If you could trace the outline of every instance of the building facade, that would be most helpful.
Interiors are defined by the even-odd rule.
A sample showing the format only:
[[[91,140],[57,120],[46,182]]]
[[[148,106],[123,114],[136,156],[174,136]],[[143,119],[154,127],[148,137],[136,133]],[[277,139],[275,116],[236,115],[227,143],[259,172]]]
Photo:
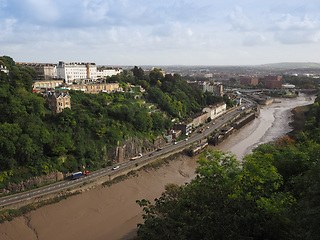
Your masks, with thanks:
[[[267,88],[271,89],[282,88],[282,84],[281,79],[282,81],[282,76],[265,76],[264,79],[264,86]]]
[[[9,71],[6,66],[0,65],[0,71],[5,73],[8,74],[9,72]]]
[[[16,62],[16,64],[23,66],[28,66],[33,68],[34,69],[35,69],[37,76],[35,80],[49,80],[56,79],[57,77],[57,73],[56,66],[55,64],[47,63],[28,63]]]
[[[174,126],[173,129],[176,130],[181,130],[181,133],[185,135],[187,135],[192,132],[193,123],[191,122],[190,122],[187,121],[183,122]]]
[[[224,113],[226,112],[226,103],[222,102],[218,103],[214,105],[211,105],[203,109],[203,112],[207,112],[208,114],[208,118],[209,116],[212,120],[218,117]]]
[[[240,84],[243,85],[250,85],[248,84],[254,85],[258,85],[259,81],[259,79],[258,78],[250,77],[240,77]]]
[[[222,97],[224,93],[223,90],[223,85],[219,83],[205,82],[203,82],[202,85],[203,92],[210,92],[215,96],[220,96]]]
[[[98,68],[97,71],[97,79],[102,79],[108,77],[110,77],[114,75],[120,74],[120,73],[124,71],[120,68]]]
[[[60,113],[66,108],[70,108],[71,110],[71,99],[70,95],[66,92],[56,91],[49,91],[45,93],[44,96],[46,100],[48,107],[56,113]]]
[[[44,88],[47,89],[53,89],[57,87],[60,87],[64,82],[63,80],[59,80],[54,79],[50,80],[38,80],[34,81],[33,88],[35,90],[39,90]]]
[[[113,92],[122,91],[122,88],[119,87],[119,83],[92,83],[90,84],[74,84],[69,86],[70,89],[75,90],[81,91],[89,93],[94,93],[105,92],[109,93]]]
[[[181,134],[181,130],[171,130],[169,131],[168,131],[166,135],[165,134],[165,138],[167,139],[167,142],[172,142],[176,140]]]
[[[203,123],[205,123],[209,117],[209,116],[208,112],[201,112],[194,114],[192,117],[192,122],[194,127],[196,127]]]
[[[61,61],[60,61],[57,67],[57,78],[62,79],[64,80],[67,85],[69,85],[78,80],[87,79],[90,81],[96,81],[97,79],[97,68],[95,63],[73,63],[67,64]]]
[[[57,75],[56,66],[52,64],[48,64],[44,65],[38,65],[33,68],[36,70],[37,75],[37,79],[42,80],[49,80],[56,79],[57,77]]]

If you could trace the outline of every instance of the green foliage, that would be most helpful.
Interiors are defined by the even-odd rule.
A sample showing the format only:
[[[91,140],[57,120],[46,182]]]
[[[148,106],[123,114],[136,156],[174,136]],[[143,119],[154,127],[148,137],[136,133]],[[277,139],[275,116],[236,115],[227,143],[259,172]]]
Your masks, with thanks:
[[[198,88],[193,88],[189,86],[185,80],[183,80],[179,74],[173,74],[175,75],[168,74],[164,76],[160,70],[156,68],[150,71],[149,75],[144,74],[143,70],[136,66],[131,70],[135,78],[128,81],[134,84],[139,84],[148,91],[147,98],[155,103],[164,111],[168,113],[170,117],[184,119],[190,115],[200,111],[206,106],[214,104],[225,100],[221,97],[216,97],[209,93],[208,92],[204,93]],[[232,106],[233,102],[228,99],[227,98],[228,106]]]
[[[280,176],[267,160],[256,163],[249,161],[243,169],[237,161],[235,156],[217,151],[210,150],[199,157],[199,166],[196,171],[198,174],[196,178],[184,186],[179,186],[172,184],[166,186],[165,191],[160,198],[155,199],[155,203],[151,204],[147,199],[136,201],[143,209],[144,224],[140,224],[137,239],[291,239],[291,235],[286,232],[291,226],[286,214],[286,207],[292,203],[293,199],[289,193],[277,193],[281,183]]]
[[[168,185],[161,197],[156,199],[154,204],[145,199],[137,201],[144,211],[143,217],[144,223],[139,225],[138,235],[137,239],[311,239],[318,239],[320,233],[319,226],[320,180],[319,176],[320,166],[319,124],[319,104],[315,103],[309,112],[304,132],[300,133],[294,140],[287,137],[279,139],[273,143],[263,144],[256,148],[253,153],[245,157],[241,166],[236,160],[234,156],[227,153],[217,152],[210,150],[199,158],[199,166],[196,171],[196,178],[184,186]]]
[[[118,92],[110,94],[102,93],[94,95],[76,91],[70,91],[72,102],[72,109],[67,108],[61,114],[55,114],[46,108],[44,97],[31,92],[35,73],[33,69],[16,65],[12,59],[4,56],[0,58],[0,63],[9,69],[9,74],[0,73],[0,109],[1,113],[0,118],[0,187],[4,187],[11,181],[18,182],[29,177],[45,174],[55,170],[66,172],[80,171],[84,167],[94,169],[105,164],[107,150],[118,145],[122,141],[134,136],[152,140],[167,128],[171,127],[171,120],[162,112],[156,112],[152,113],[140,99],[134,100],[134,94],[127,92]],[[118,81],[124,87],[142,83],[147,87],[151,85],[149,80],[140,67],[133,76],[130,72],[125,71],[119,75],[110,77],[105,81],[110,82]],[[159,80],[159,71],[154,71],[153,80]]]
[[[298,88],[307,89],[311,89],[316,88],[319,84],[319,80],[311,77],[305,77],[307,76],[302,77],[298,76],[294,76],[284,75],[282,81],[282,82],[287,83],[289,83],[294,85]]]

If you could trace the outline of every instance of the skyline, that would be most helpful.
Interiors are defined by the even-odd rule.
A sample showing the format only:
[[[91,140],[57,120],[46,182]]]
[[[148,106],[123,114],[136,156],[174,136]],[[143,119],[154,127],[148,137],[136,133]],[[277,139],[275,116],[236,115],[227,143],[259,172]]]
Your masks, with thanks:
[[[200,0],[196,2],[188,0],[166,0],[159,2],[147,0],[84,0],[80,2],[73,0],[44,0],[40,1],[32,0],[0,0],[0,55],[8,55],[18,62],[44,62],[55,63],[59,61],[72,62],[94,62],[101,65],[256,65],[281,62],[320,62],[320,56],[317,51],[320,47],[320,18],[318,14],[320,7],[320,3],[315,0],[304,2],[294,0],[289,2],[282,0],[263,2],[248,0],[237,1],[233,0],[220,1]]]

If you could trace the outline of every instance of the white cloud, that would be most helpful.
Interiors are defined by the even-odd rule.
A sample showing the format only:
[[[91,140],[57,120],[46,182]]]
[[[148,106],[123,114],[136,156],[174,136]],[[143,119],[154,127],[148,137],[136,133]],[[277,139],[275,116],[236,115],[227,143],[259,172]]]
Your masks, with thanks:
[[[304,31],[297,31],[291,30],[293,31],[282,31],[284,32],[278,31],[280,32],[275,33],[275,39],[283,44],[295,44],[314,43],[319,43],[320,41],[319,35],[319,31],[314,32]]]
[[[280,16],[280,19],[276,21],[276,25],[278,26],[280,30],[310,30],[316,29],[320,27],[320,23],[318,18],[315,18],[313,19],[307,15],[305,16],[294,16],[290,14],[287,13]]]
[[[267,38],[265,33],[246,33],[244,34],[243,45],[246,46],[257,46],[266,44]]]
[[[229,14],[228,15],[232,29],[242,31],[248,31],[252,29],[253,27],[252,20],[244,13],[242,8],[238,6],[236,6],[234,10]]]
[[[283,46],[294,47],[298,45],[310,43],[310,46],[316,47],[320,39],[320,21],[318,15],[320,4],[315,0],[302,3],[296,0],[288,2],[284,0],[257,1],[253,0],[238,1],[234,0],[200,0],[196,2],[189,0],[165,0],[161,1],[145,0],[85,0],[81,1],[71,0],[0,0],[0,41],[4,54],[32,58],[42,58],[49,59],[53,62],[60,60],[70,61],[87,60],[103,63],[103,61],[119,61],[114,64],[141,64],[162,63],[183,64],[224,63],[239,61],[244,64],[246,60],[253,62],[255,58],[271,59],[274,52],[282,52]]]
[[[4,41],[9,40],[12,35],[13,31],[16,21],[16,19],[12,19],[14,18],[10,19],[5,19],[5,20],[0,22],[0,42],[6,42]]]

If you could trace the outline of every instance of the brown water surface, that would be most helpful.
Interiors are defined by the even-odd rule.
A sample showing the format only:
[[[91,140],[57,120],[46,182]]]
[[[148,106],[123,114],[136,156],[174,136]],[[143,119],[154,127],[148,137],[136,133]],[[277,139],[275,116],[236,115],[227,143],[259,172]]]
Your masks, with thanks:
[[[292,129],[290,125],[292,115],[291,110],[296,107],[311,104],[314,102],[315,96],[305,95],[300,95],[299,97],[291,99],[286,98],[284,99],[278,99],[272,104],[268,106],[262,106],[261,109],[259,118],[257,118],[252,122],[244,127],[239,131],[238,131],[215,148],[213,149],[225,151],[230,151],[236,155],[239,160],[244,156],[250,154],[254,148],[261,144],[269,142],[275,140],[280,137],[282,137],[289,133]]]
[[[196,157],[192,158],[181,154],[176,160],[171,162],[170,165],[164,166],[156,170],[145,171],[139,172],[139,176],[132,178],[109,187],[104,188],[100,187],[76,196],[71,197],[56,204],[40,208],[10,222],[6,222],[0,225],[0,240],[16,239],[31,240],[37,240],[75,239],[80,240],[89,239],[94,240],[99,239],[103,240],[128,239],[134,236],[137,229],[137,223],[142,222],[142,213],[141,209],[134,201],[145,198],[152,200],[160,195],[164,190],[164,186],[169,183],[175,183],[180,185],[190,181],[195,176],[194,171],[197,165],[195,161]],[[271,141],[286,134],[291,130],[289,124],[291,116],[291,111],[294,107],[313,103],[314,97],[302,96],[295,99],[281,99],[280,102],[262,108],[260,117],[253,121],[217,147],[214,148],[226,151],[231,151],[237,155],[238,159],[251,152],[252,149],[259,144]]]

